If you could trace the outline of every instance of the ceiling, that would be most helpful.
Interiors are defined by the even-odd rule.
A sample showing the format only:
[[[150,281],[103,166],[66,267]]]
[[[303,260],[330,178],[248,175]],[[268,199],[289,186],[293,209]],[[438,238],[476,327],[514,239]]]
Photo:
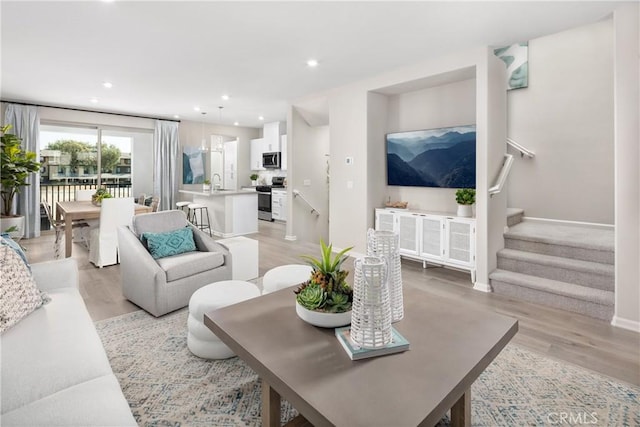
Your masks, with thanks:
[[[6,100],[157,117],[202,121],[201,113],[194,111],[194,105],[206,112],[206,122],[254,127],[261,127],[260,115],[266,122],[286,119],[287,105],[291,100],[451,52],[485,45],[498,46],[528,40],[606,18],[620,3],[612,2],[391,2],[272,2],[100,1],[40,2],[3,0],[1,4],[1,99]],[[320,64],[315,68],[307,67],[306,60],[316,58]],[[103,87],[105,80],[114,84],[110,90]],[[222,94],[229,94],[230,100],[221,100]]]

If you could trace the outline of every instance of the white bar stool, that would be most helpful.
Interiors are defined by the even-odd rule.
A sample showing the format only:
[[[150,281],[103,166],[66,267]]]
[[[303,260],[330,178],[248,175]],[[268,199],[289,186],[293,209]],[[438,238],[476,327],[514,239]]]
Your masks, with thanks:
[[[211,230],[210,223],[210,219],[207,206],[200,204],[194,203],[190,203],[188,206],[189,212],[188,217],[190,221],[198,228],[203,231],[208,230],[210,236],[212,235]],[[205,225],[204,221],[204,214],[206,213],[207,221]],[[197,217],[198,211],[200,214],[200,222]]]

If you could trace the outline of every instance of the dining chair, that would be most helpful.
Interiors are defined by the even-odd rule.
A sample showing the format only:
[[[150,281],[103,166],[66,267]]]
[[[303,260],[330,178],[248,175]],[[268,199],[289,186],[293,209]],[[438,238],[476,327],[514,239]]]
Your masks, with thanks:
[[[145,193],[143,193],[137,198],[136,203],[140,205],[145,205],[146,196]]]
[[[135,212],[133,196],[128,198],[115,198],[103,199],[101,204],[100,219],[100,223],[98,228],[91,231],[90,247],[89,252],[89,261],[99,268],[106,266],[117,264],[119,261],[117,228],[121,225],[130,225]]]
[[[77,228],[73,229],[73,241],[77,243],[83,243],[88,250],[90,247],[90,236],[91,230],[97,228],[99,224],[99,220],[81,220],[76,223]],[[75,191],[75,201],[91,201],[93,194],[97,191],[94,189],[81,189]]]
[[[159,207],[160,199],[160,197],[158,196],[153,196],[151,202],[150,207],[152,208],[152,212],[157,212]]]
[[[58,259],[61,258],[62,252],[62,243],[64,239],[64,231],[66,225],[64,221],[59,221],[54,219],[51,208],[46,201],[41,201],[42,205],[44,209],[49,222],[51,226],[55,233],[54,246],[54,259]],[[84,224],[80,223],[75,223],[70,225],[75,228],[83,227]]]
[[[75,200],[78,201],[91,201],[92,199],[93,194],[95,194],[96,190],[94,189],[83,189],[81,190],[76,190],[75,196]]]

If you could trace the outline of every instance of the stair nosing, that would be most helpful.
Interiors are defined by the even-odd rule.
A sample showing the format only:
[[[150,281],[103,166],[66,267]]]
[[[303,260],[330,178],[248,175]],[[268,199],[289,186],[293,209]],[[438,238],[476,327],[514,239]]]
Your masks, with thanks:
[[[614,292],[575,284],[571,283],[524,274],[500,269],[496,269],[488,276],[492,280],[504,281],[499,277],[503,275],[510,276],[514,276],[517,282],[512,284],[543,292],[555,294],[595,304],[607,306],[614,306]],[[582,295],[576,295],[560,291],[557,287],[550,286],[549,289],[536,286],[534,282],[545,282],[548,284],[552,284],[556,283],[560,285],[571,289],[582,290],[588,293],[599,297],[598,299],[607,300],[607,303],[585,299]]]

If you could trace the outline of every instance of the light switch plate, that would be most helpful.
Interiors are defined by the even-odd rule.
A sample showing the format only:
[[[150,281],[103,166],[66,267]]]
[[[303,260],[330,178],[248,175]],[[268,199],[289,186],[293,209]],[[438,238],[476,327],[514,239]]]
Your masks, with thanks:
[[[348,165],[353,165],[354,161],[354,158],[350,156],[349,156],[345,158],[345,164]]]

